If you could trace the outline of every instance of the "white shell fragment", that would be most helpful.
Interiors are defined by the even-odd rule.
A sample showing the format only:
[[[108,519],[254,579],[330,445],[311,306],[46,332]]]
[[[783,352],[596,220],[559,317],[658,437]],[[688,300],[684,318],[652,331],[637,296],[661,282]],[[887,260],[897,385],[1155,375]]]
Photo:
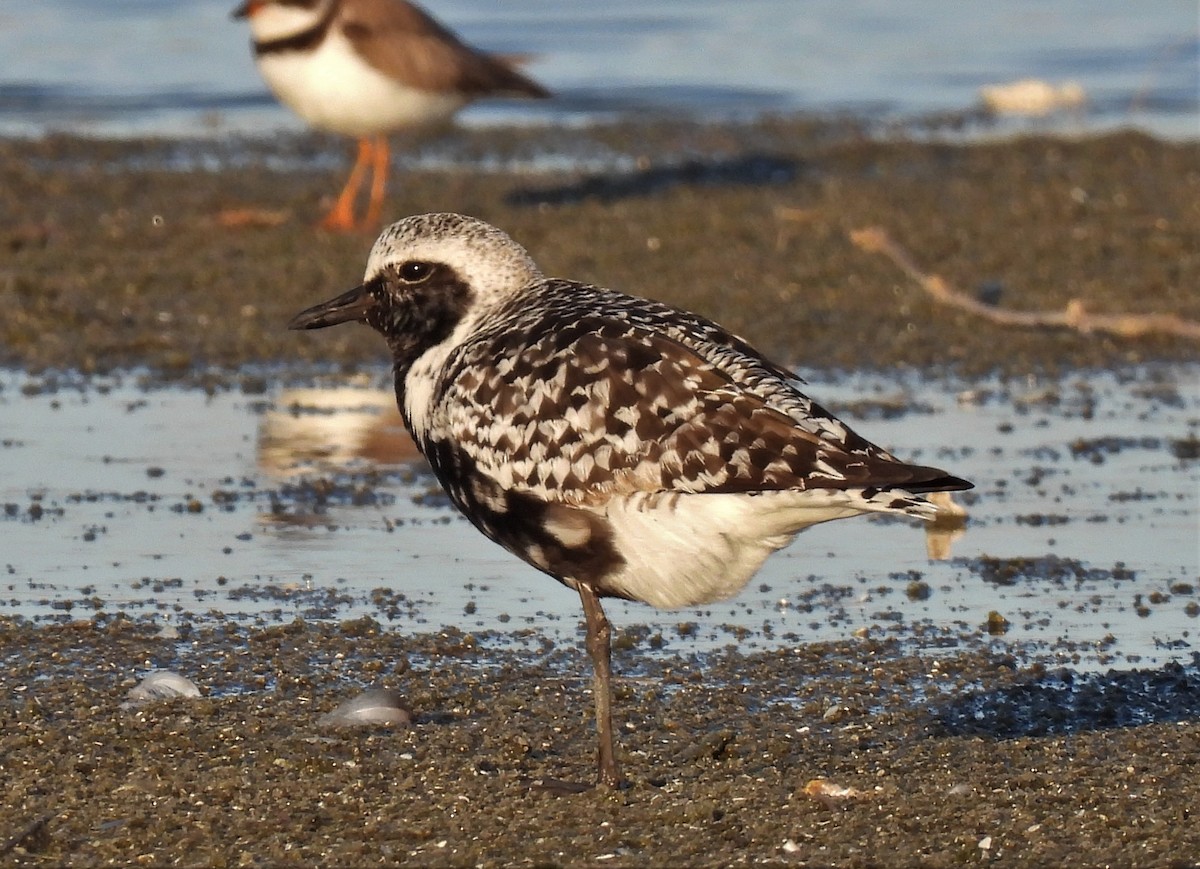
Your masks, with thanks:
[[[1072,81],[1057,85],[1037,79],[1023,79],[1018,81],[987,86],[980,88],[980,100],[988,111],[998,114],[1032,117],[1042,117],[1058,111],[1077,109],[1087,101],[1086,92],[1080,84]]]
[[[189,679],[173,671],[159,670],[150,673],[137,685],[129,691],[121,708],[131,708],[145,703],[179,697],[193,698],[202,696],[200,689]]]
[[[385,688],[369,689],[342,703],[336,708],[319,719],[318,724],[323,727],[352,727],[370,725],[405,727],[412,723],[412,714],[403,704],[403,696],[397,691]]]
[[[865,791],[852,787],[843,786],[825,779],[813,779],[808,782],[802,790],[805,795],[824,802],[830,802],[840,800],[853,800],[866,798],[872,795],[869,791]]]

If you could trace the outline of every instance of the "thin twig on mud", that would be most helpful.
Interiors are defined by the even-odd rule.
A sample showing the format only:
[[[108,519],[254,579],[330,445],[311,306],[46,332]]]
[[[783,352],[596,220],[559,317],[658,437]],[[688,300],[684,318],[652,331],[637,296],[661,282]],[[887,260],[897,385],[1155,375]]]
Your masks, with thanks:
[[[863,251],[884,254],[937,301],[1006,326],[1068,328],[1084,333],[1105,332],[1124,337],[1140,337],[1154,332],[1200,341],[1200,323],[1183,319],[1173,314],[1125,314],[1105,315],[1088,313],[1080,299],[1070,299],[1064,311],[1014,311],[997,308],[957,291],[939,276],[925,273],[916,265],[911,256],[880,227],[868,227],[850,231],[851,241]]]

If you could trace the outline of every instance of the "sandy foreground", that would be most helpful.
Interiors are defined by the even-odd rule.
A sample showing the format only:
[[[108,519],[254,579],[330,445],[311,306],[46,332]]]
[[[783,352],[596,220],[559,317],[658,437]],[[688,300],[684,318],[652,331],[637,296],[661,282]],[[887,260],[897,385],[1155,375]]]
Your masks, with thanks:
[[[0,858],[21,865],[97,864],[734,865],[1200,865],[1200,677],[1195,663],[1087,676],[957,642],[950,648],[855,639],[769,651],[690,654],[684,641],[661,651],[642,633],[619,630],[617,717],[628,788],[565,795],[536,785],[541,779],[589,780],[593,771],[589,668],[583,651],[536,634],[410,633],[369,621],[252,626],[199,616],[179,637],[163,637],[150,621],[110,614],[56,626],[0,621]],[[929,376],[1048,375],[1196,360],[1198,343],[1185,337],[1006,327],[935,301],[891,259],[854,243],[853,231],[881,226],[920,268],[970,297],[1008,310],[1061,311],[1078,299],[1089,313],[1200,317],[1200,172],[1197,147],[1126,133],[1072,141],[1036,138],[967,145],[873,139],[849,128],[780,120],[733,128],[671,123],[570,132],[479,131],[422,147],[455,157],[454,169],[401,173],[390,201],[393,215],[455,209],[494,221],[527,246],[546,271],[662,298],[720,320],[800,370],[916,370]],[[65,372],[141,371],[148,382],[240,389],[380,364],[383,343],[349,327],[314,336],[284,331],[289,316],[358,282],[372,237],[322,235],[310,227],[341,180],[341,143],[312,137],[271,143],[101,142],[61,138],[0,143],[0,362],[50,384]],[[409,728],[325,729],[317,719],[363,685],[398,687],[416,716]],[[140,673],[159,667],[182,671],[204,686],[205,697],[120,707]],[[519,171],[541,154],[562,152],[612,164],[588,174]]]

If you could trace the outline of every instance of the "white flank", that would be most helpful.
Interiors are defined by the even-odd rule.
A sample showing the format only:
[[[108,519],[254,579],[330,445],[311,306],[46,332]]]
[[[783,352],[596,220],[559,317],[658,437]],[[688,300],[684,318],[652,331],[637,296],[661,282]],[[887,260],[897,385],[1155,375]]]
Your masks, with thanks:
[[[617,549],[627,561],[618,574],[605,582],[636,599],[661,608],[679,608],[727,598],[739,592],[770,554],[786,545],[803,529],[818,523],[884,509],[851,492],[832,490],[784,491],[753,494],[657,494],[615,498],[600,509],[611,524]]]

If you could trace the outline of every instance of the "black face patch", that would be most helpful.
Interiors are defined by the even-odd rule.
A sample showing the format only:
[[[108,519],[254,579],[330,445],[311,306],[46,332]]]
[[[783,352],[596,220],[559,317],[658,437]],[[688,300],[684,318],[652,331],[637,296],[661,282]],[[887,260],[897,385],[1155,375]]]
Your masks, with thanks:
[[[388,342],[398,374],[407,370],[423,352],[447,339],[472,303],[472,290],[449,265],[438,263],[421,263],[427,270],[418,283],[404,278],[405,263],[388,269],[370,284],[378,302],[367,318],[367,323],[381,333]]]

